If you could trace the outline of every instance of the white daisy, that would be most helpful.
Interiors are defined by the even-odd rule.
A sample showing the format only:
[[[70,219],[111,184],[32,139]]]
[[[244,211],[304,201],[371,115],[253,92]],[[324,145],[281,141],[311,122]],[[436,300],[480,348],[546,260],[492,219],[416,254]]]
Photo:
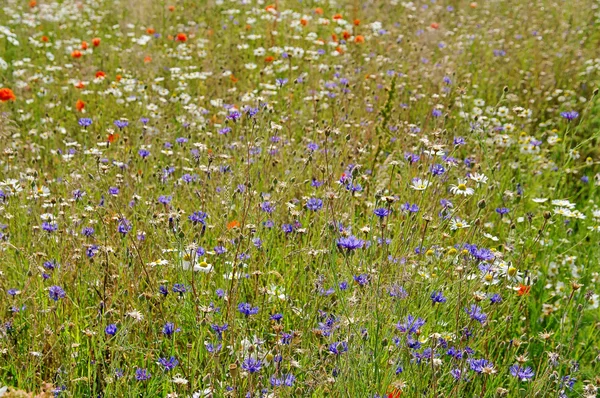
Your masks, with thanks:
[[[455,195],[460,195],[469,196],[473,194],[474,193],[474,189],[466,186],[467,182],[467,181],[463,179],[458,179],[458,184],[454,185],[453,183],[450,188],[450,192]]]
[[[422,180],[423,179],[415,178],[417,179],[413,179],[412,184],[409,186],[413,189],[419,191],[424,191],[430,184],[431,183],[427,180],[426,179]]]

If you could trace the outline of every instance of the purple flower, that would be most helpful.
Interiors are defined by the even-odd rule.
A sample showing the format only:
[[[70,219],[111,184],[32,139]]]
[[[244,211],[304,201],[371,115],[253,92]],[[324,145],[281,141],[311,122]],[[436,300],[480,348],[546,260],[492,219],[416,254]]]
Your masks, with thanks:
[[[464,308],[465,312],[469,315],[471,319],[475,320],[482,324],[487,320],[487,314],[483,313],[481,307],[478,306],[474,304],[473,304],[468,308]]]
[[[433,175],[437,176],[441,175],[445,172],[445,168],[440,164],[435,164],[431,166],[430,170]]]
[[[282,227],[283,232],[287,234],[288,234],[294,231],[294,226],[291,224],[283,224]]]
[[[502,208],[497,208],[495,211],[502,216],[508,213],[509,213],[510,209],[509,209],[505,207],[500,207]]]
[[[447,300],[443,295],[441,291],[435,291],[431,293],[430,297],[432,301],[432,303],[445,303]]]
[[[274,375],[269,379],[271,386],[274,387],[282,386],[291,387],[293,386],[296,379],[294,375],[290,374],[285,374],[280,378],[278,378]]]
[[[260,204],[260,206],[261,210],[267,213],[271,213],[273,212],[275,207],[271,202],[267,201],[266,201]]]
[[[188,216],[188,218],[193,224],[197,224],[199,223],[203,225],[205,225],[205,220],[208,216],[205,212],[199,211],[197,211],[192,213],[192,215]]]
[[[135,377],[137,381],[145,381],[151,378],[151,374],[145,369],[141,368],[137,368],[135,373]]]
[[[464,138],[462,137],[454,137],[453,141],[453,145],[457,146],[464,145],[466,142]]]
[[[359,274],[361,275],[356,275],[353,277],[356,283],[358,283],[359,286],[364,286],[368,284],[369,280],[369,276],[366,274]]]
[[[234,122],[241,118],[241,113],[237,111],[231,111],[226,117],[226,119],[231,120]]]
[[[222,333],[228,329],[228,325],[226,322],[225,324],[221,326],[217,324],[212,324],[210,328],[216,332],[217,332],[218,338],[220,341],[222,338]]]
[[[114,123],[114,125],[120,129],[120,130],[128,126],[129,125],[128,121],[120,120],[115,120]]]
[[[351,251],[362,248],[363,247],[365,243],[363,240],[359,239],[352,235],[350,235],[352,236],[339,238],[336,243],[338,247],[342,249],[346,249],[347,251]]]
[[[527,367],[523,368],[516,364],[515,364],[510,367],[510,374],[515,377],[519,378],[522,381],[527,381],[533,378],[535,374],[531,367]]]
[[[65,292],[61,287],[54,285],[49,288],[49,296],[52,300],[57,301],[67,296]]]
[[[109,324],[105,329],[105,333],[110,336],[114,336],[116,334],[117,330],[117,326],[114,324]]]
[[[323,206],[323,202],[321,199],[317,198],[309,198],[306,204],[306,208],[312,211],[316,211],[320,210]]]
[[[283,319],[283,315],[278,313],[272,315],[271,314],[270,319],[276,321],[281,321],[279,320]]]
[[[118,228],[118,232],[122,234],[123,235],[125,235],[132,230],[132,226],[128,220],[123,218],[119,222]]]
[[[381,219],[382,219],[386,217],[390,214],[390,210],[385,208],[376,208],[373,212],[375,215]]]
[[[164,205],[168,205],[171,201],[172,200],[172,196],[169,195],[169,196],[162,195],[158,197],[158,202]]]
[[[260,371],[262,366],[262,362],[259,360],[249,357],[242,364],[242,369],[245,370],[250,373],[255,373]]]
[[[565,111],[567,112],[562,112],[560,113],[561,117],[565,118],[569,122],[579,117],[579,113],[575,111]]]
[[[140,149],[138,152],[139,155],[144,159],[150,155],[150,151],[146,149]]]
[[[485,359],[470,359],[469,362],[470,369],[480,374],[483,373],[493,373],[494,371],[494,367],[493,363],[488,361]]]
[[[412,315],[409,314],[405,319],[404,323],[399,322],[395,327],[401,332],[410,334],[415,333],[424,325],[426,321],[420,317],[416,318]]]
[[[79,125],[85,128],[86,128],[92,124],[92,119],[88,118],[80,118],[78,122]]]
[[[175,357],[171,356],[170,358],[159,358],[158,363],[158,364],[162,366],[164,371],[169,371],[175,368],[179,363],[179,362]]]
[[[58,228],[58,224],[56,223],[43,222],[42,225],[42,229],[45,231],[50,233],[56,231]]]
[[[238,311],[246,316],[254,315],[258,313],[259,309],[258,307],[252,307],[251,304],[247,303],[240,303],[238,306]]]
[[[330,344],[328,348],[328,351],[333,354],[338,355],[348,351],[348,346],[347,342],[343,341],[341,342],[335,342]]]
[[[178,332],[182,329],[178,328],[175,328],[175,326],[173,323],[169,322],[167,322],[163,327],[162,332],[165,336],[169,337],[173,335],[176,332]]]
[[[500,303],[502,300],[502,296],[501,298],[500,294],[493,294],[490,298],[490,302],[493,304]]]

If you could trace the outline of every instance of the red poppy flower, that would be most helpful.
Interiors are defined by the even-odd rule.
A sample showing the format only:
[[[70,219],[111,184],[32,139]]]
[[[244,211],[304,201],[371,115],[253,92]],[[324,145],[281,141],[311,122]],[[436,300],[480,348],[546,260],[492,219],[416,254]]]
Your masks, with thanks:
[[[0,91],[0,101],[3,102],[12,101],[16,100],[16,97],[13,91],[9,88],[1,88]]]

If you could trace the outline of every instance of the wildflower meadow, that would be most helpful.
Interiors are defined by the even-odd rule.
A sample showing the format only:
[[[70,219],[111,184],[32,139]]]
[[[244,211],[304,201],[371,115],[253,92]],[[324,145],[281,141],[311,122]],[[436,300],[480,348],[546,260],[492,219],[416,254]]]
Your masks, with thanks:
[[[151,0],[1,0],[0,19],[0,397],[349,397],[354,398],[449,397],[597,397],[600,385],[600,4],[593,0]]]

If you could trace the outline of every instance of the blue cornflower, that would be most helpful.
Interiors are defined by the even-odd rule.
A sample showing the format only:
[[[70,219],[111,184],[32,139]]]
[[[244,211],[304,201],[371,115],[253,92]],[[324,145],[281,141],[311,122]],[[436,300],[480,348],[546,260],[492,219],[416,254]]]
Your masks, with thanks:
[[[460,380],[462,375],[462,371],[460,369],[456,368],[455,368],[451,370],[450,373],[456,381],[458,381]]]
[[[132,226],[128,220],[123,218],[119,222],[118,228],[118,232],[122,234],[123,235],[125,235],[132,230]]]
[[[172,290],[174,293],[183,294],[187,292],[188,288],[183,284],[179,283],[175,283],[172,288]]]
[[[466,140],[462,137],[454,137],[453,142],[454,145],[457,146],[463,145],[466,144]]]
[[[438,117],[442,116],[442,111],[439,109],[433,109],[432,114],[433,117]]]
[[[235,122],[239,119],[241,118],[241,113],[238,111],[231,111],[226,117],[227,120],[231,120]]]
[[[169,337],[173,335],[175,332],[179,332],[180,330],[180,328],[175,328],[175,327],[174,323],[168,322],[163,326],[162,332],[165,336]]]
[[[150,155],[150,151],[146,149],[140,149],[138,152],[139,156],[140,156],[144,159]]]
[[[124,120],[115,120],[114,123],[114,125],[120,129],[122,129],[128,126],[129,124],[129,122]]]
[[[408,297],[408,293],[406,291],[402,286],[395,284],[388,289],[388,292],[391,297],[403,299],[407,297]]]
[[[203,225],[205,225],[206,221],[205,221],[208,216],[206,212],[200,211],[194,211],[188,218],[193,224],[197,224],[199,223]]]
[[[169,205],[172,200],[172,196],[169,195],[169,196],[162,195],[158,197],[158,202],[164,205]]]
[[[220,340],[222,339],[222,335],[224,331],[228,330],[228,325],[226,322],[224,325],[212,324],[211,327],[216,333],[217,331],[218,339]]]
[[[58,228],[58,224],[56,223],[43,222],[41,227],[42,227],[43,230],[50,233],[56,231]]]
[[[483,313],[481,307],[478,306],[474,304],[473,304],[468,308],[464,308],[465,312],[469,315],[471,319],[475,320],[482,324],[487,320],[487,314]]]
[[[86,128],[92,124],[92,119],[88,118],[80,118],[78,122],[79,125],[85,128]]]
[[[510,374],[515,377],[519,378],[522,381],[528,381],[533,378],[535,374],[531,367],[527,367],[523,368],[516,364],[515,364],[510,367]]]
[[[432,303],[444,303],[447,301],[446,297],[444,297],[441,291],[435,291],[431,293],[430,297],[432,301]]]
[[[275,207],[271,202],[267,201],[263,202],[260,205],[261,210],[267,213],[271,213],[274,211]]]
[[[421,318],[416,318],[410,314],[405,318],[405,323],[398,322],[396,328],[401,332],[410,334],[415,333],[424,325],[426,321]]]
[[[404,157],[408,162],[412,164],[418,162],[420,158],[421,157],[417,154],[409,153],[405,153]]]
[[[151,374],[145,369],[141,368],[137,368],[135,373],[135,377],[137,381],[145,381],[151,378]]]
[[[113,336],[116,334],[117,330],[117,326],[114,324],[109,324],[105,329],[105,333],[108,335]]]
[[[338,355],[348,351],[348,346],[347,342],[343,341],[341,342],[335,342],[330,344],[328,348],[328,351],[333,354]]]
[[[77,201],[82,199],[85,194],[86,194],[85,192],[80,190],[81,189],[77,189],[73,191],[72,192],[73,198]]]
[[[164,295],[162,296],[167,296],[169,293],[168,287],[164,285],[160,285],[162,286],[159,286],[159,294]]]
[[[565,118],[569,122],[579,117],[579,113],[575,111],[565,111],[567,112],[562,112],[560,113],[561,117]]]
[[[262,366],[262,362],[259,360],[249,357],[242,364],[242,369],[245,370],[250,373],[255,373],[260,371]]]
[[[359,286],[364,286],[368,284],[369,280],[369,276],[366,274],[359,274],[361,275],[356,275],[353,277],[356,283],[358,283]]]
[[[110,195],[111,195],[115,196],[119,194],[119,190],[120,191],[118,187],[109,187],[108,191]]]
[[[95,232],[94,228],[92,227],[84,227],[82,230],[82,234],[87,237],[92,236]]]
[[[282,386],[291,387],[293,386],[296,379],[294,375],[292,374],[283,374],[281,378],[277,378],[274,374],[269,380],[271,385],[274,387]]]
[[[339,238],[336,243],[338,247],[342,249],[346,249],[347,251],[351,251],[362,248],[364,246],[365,242],[362,240],[352,235],[350,235],[352,236]]]
[[[238,306],[238,311],[246,316],[254,315],[258,313],[259,309],[259,307],[252,307],[252,305],[248,303],[240,303]]]
[[[316,211],[320,210],[323,206],[323,202],[321,199],[317,198],[311,198],[309,199],[308,199],[306,204],[306,208],[312,211]]]
[[[385,218],[386,217],[390,214],[390,210],[386,208],[376,208],[373,212],[375,215],[381,219]]]
[[[97,254],[99,250],[99,246],[92,244],[86,248],[86,256],[91,259],[92,258]]]
[[[417,213],[419,210],[419,208],[417,204],[411,204],[407,202],[407,203],[401,205],[400,208],[403,211],[409,213]]]
[[[490,298],[490,302],[493,304],[500,303],[502,300],[502,296],[501,298],[500,294],[493,294]]]
[[[484,373],[487,374],[495,373],[495,371],[493,363],[485,359],[470,359],[469,362],[470,369],[480,374]]]
[[[283,318],[283,315],[278,313],[272,315],[271,314],[270,319],[278,322],[279,321]]]
[[[437,176],[441,175],[445,172],[445,168],[440,164],[435,164],[431,166],[430,170],[433,175]]]
[[[162,366],[164,371],[169,371],[175,368],[179,363],[179,362],[175,357],[171,356],[170,358],[159,358],[158,363],[158,364]]]
[[[496,208],[496,210],[495,211],[502,216],[510,212],[510,209],[509,209],[505,207],[499,207],[501,208]]]
[[[49,288],[49,296],[52,300],[57,301],[67,296],[64,290],[59,286],[54,285]]]

